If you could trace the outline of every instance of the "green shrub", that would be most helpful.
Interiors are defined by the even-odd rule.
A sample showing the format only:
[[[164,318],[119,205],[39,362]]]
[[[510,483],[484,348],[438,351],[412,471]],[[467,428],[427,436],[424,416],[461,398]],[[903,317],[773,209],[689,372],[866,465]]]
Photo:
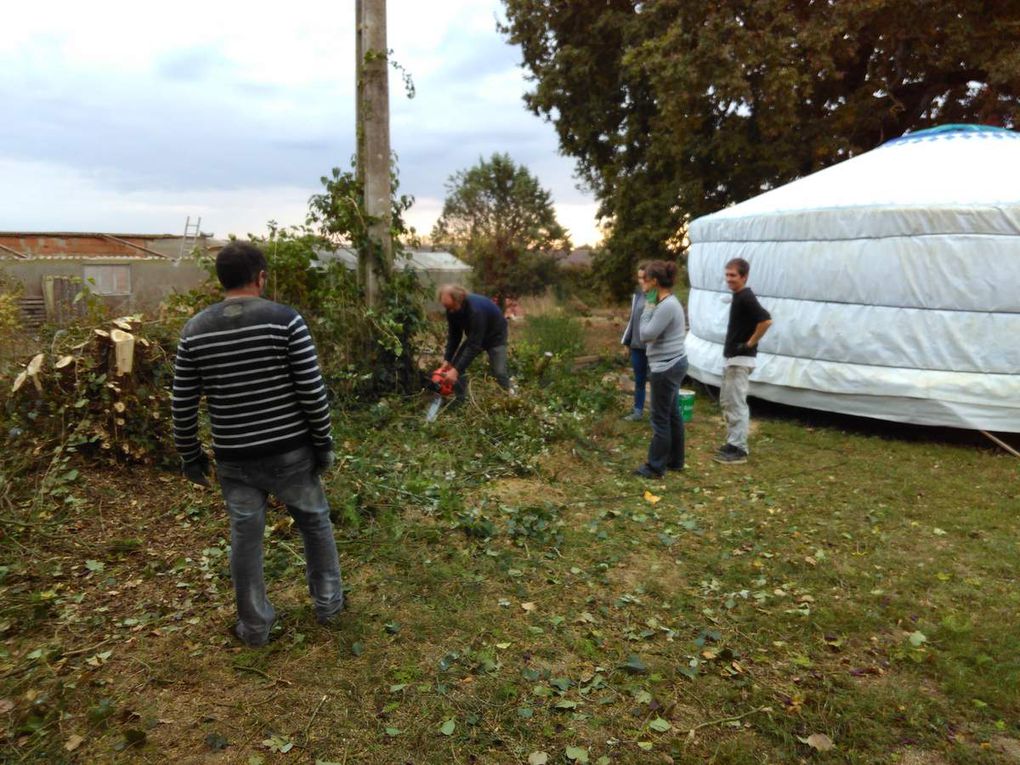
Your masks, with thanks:
[[[584,347],[584,329],[577,320],[559,313],[550,313],[529,317],[524,327],[524,343],[534,347],[535,351],[540,354],[548,352],[560,358],[568,359],[580,354]]]
[[[611,301],[611,294],[604,283],[598,280],[590,267],[567,266],[559,268],[559,273],[553,286],[557,299],[564,302],[572,300],[579,301],[588,305],[601,305]]]

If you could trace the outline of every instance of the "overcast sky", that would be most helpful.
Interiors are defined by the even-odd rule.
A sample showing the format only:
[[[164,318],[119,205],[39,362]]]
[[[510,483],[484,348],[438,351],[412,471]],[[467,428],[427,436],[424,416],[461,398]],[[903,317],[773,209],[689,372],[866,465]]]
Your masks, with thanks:
[[[6,4],[0,47],[0,230],[182,233],[187,216],[202,218],[202,230],[217,235],[263,233],[270,218],[284,225],[303,222],[309,195],[319,190],[319,178],[335,166],[348,168],[354,148],[354,0],[298,0],[288,3],[180,0],[172,5],[107,0],[97,3],[62,1]],[[518,50],[505,44],[495,27],[502,8],[498,0],[388,0],[389,47],[415,80],[416,96],[408,100],[399,75],[391,69],[391,142],[400,159],[401,191],[417,198],[408,219],[425,234],[440,213],[447,177],[498,151],[527,166],[553,194],[560,222],[570,229],[575,245],[597,241],[593,198],[575,187],[573,160],[559,155],[554,127],[525,110],[521,97],[526,88]]]

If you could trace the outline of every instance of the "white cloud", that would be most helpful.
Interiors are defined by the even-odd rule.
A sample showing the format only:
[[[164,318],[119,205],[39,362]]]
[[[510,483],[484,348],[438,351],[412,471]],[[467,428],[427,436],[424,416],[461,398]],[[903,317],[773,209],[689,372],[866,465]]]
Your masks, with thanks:
[[[574,246],[589,245],[595,245],[603,238],[594,221],[595,209],[598,206],[593,203],[576,203],[570,204],[558,203],[554,205],[558,221],[568,230]]]
[[[232,233],[243,236],[249,233],[265,235],[270,218],[282,225],[301,224],[305,219],[308,197],[315,192],[314,188],[263,186],[230,190],[197,188],[173,192],[156,190],[118,191],[64,166],[41,163],[0,160],[0,176],[7,180],[0,188],[0,231],[93,231],[183,234],[186,218],[202,218],[202,230],[222,238]],[[231,221],[229,228],[223,227],[223,221]]]
[[[204,210],[202,223],[218,233],[246,231],[270,218],[297,223],[320,176],[334,166],[348,167],[354,144],[354,3],[300,0],[283,8],[260,3],[182,1],[167,6],[112,0],[97,5],[61,0],[47,3],[16,3],[5,9],[5,32],[0,38],[0,95],[6,114],[0,122],[0,168],[4,168],[0,225],[6,229],[175,230],[183,225],[183,216]],[[575,241],[589,241],[594,204],[574,187],[572,161],[558,155],[554,129],[526,111],[520,98],[525,89],[517,51],[505,44],[495,30],[499,0],[445,0],[441,3],[389,0],[389,43],[396,61],[414,77],[418,96],[406,100],[399,74],[391,70],[392,146],[399,156],[402,191],[420,198],[412,214],[426,232],[440,209],[446,177],[497,151],[506,152],[533,171],[572,221]]]

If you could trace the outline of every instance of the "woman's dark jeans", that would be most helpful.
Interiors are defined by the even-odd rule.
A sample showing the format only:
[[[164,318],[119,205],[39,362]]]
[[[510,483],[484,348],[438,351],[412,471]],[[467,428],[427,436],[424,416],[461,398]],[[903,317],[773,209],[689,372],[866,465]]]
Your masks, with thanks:
[[[652,410],[650,419],[653,434],[648,454],[647,465],[654,471],[662,475],[667,469],[683,469],[685,462],[684,454],[685,446],[684,424],[677,403],[677,394],[688,369],[688,361],[685,355],[668,369],[661,372],[650,372]]]

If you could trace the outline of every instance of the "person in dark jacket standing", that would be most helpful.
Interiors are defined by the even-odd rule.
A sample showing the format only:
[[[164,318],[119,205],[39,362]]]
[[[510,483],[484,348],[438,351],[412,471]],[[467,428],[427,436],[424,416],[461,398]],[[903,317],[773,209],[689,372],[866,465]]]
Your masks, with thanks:
[[[758,342],[773,323],[769,312],[761,306],[753,292],[747,285],[750,265],[743,258],[735,258],[726,263],[724,274],[727,286],[733,293],[723,353],[725,360],[719,401],[727,424],[727,440],[714,457],[714,461],[726,464],[742,464],[748,460],[749,410],[747,403],[750,373],[755,368]]]
[[[507,354],[508,332],[507,321],[497,305],[489,298],[466,291],[463,287],[456,285],[445,285],[439,289],[439,299],[446,311],[448,334],[443,363],[440,369],[455,386],[459,397],[463,397],[467,384],[466,371],[477,355],[485,350],[488,355],[491,370],[499,385],[505,390],[510,391]]]
[[[218,478],[230,519],[231,539],[230,563],[238,616],[234,632],[247,646],[265,646],[277,614],[267,596],[263,572],[263,541],[268,495],[273,494],[287,506],[303,537],[308,585],[319,623],[331,623],[345,606],[338,556],[327,502],[319,475],[333,464],[330,416],[326,389],[318,365],[317,354],[305,322],[296,310],[260,297],[268,279],[266,258],[256,246],[234,241],[217,255],[216,270],[226,298],[193,316],[182,330],[175,363],[172,411],[175,443],[183,461],[183,473],[195,483],[209,486],[210,462],[198,438],[199,401],[204,393],[209,411]]]
[[[622,419],[634,422],[642,420],[645,400],[648,369],[648,362],[644,343],[640,333],[640,322],[646,299],[645,264],[641,263],[636,270],[636,286],[632,299],[630,317],[620,343],[629,348],[631,364],[634,374],[634,391],[632,411]]]

